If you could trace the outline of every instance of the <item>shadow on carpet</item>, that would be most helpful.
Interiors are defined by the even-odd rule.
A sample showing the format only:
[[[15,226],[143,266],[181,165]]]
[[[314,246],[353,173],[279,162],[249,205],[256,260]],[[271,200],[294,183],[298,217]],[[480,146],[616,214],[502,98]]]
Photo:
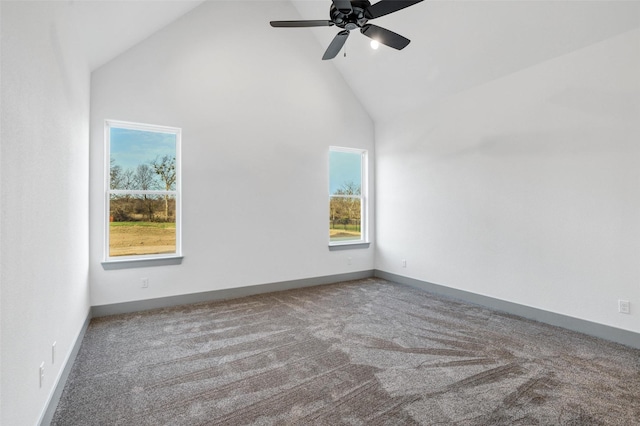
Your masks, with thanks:
[[[93,319],[90,324],[53,419],[52,425],[260,425],[283,424],[318,425],[640,425],[640,350],[437,296],[415,289],[374,278],[358,281],[261,295],[221,302],[206,303]]]

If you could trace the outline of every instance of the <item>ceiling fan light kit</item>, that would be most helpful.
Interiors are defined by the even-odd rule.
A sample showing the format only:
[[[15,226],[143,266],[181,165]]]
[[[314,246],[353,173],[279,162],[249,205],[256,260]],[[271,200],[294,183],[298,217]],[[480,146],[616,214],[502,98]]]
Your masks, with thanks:
[[[340,51],[344,45],[351,31],[359,29],[361,33],[376,42],[399,50],[403,49],[410,43],[409,39],[384,28],[368,23],[368,21],[400,10],[418,3],[424,0],[381,0],[373,5],[367,0],[332,0],[330,11],[330,20],[271,21],[270,26],[278,28],[336,26],[343,29],[334,38],[323,55],[322,60],[333,59]]]

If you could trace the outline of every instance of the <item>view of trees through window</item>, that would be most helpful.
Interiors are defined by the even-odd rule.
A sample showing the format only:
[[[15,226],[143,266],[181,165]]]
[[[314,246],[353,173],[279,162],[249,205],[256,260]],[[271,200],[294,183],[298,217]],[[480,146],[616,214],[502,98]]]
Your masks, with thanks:
[[[334,147],[330,152],[329,178],[330,186],[329,219],[329,230],[330,242],[344,242],[362,240],[362,214],[363,210],[362,201],[362,152]]]
[[[109,130],[109,152],[110,156],[108,205],[109,257],[176,253],[177,193],[177,166],[176,162],[177,134],[111,126]]]

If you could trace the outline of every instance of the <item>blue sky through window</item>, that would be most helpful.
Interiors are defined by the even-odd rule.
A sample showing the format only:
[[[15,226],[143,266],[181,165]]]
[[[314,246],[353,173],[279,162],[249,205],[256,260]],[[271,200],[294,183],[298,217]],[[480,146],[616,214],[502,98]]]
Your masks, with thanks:
[[[354,182],[357,186],[361,187],[361,169],[362,155],[359,153],[335,151],[329,151],[329,164],[330,184],[329,188],[330,194],[334,194],[336,190],[342,188],[345,183]]]
[[[110,155],[117,165],[121,166],[123,170],[130,169],[135,170],[139,164],[147,164],[158,157],[162,157],[168,155],[175,157],[176,153],[176,134],[111,127],[110,132]]]

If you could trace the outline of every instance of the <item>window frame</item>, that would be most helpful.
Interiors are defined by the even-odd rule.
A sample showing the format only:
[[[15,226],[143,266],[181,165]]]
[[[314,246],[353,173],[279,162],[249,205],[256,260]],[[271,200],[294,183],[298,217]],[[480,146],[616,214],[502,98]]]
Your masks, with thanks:
[[[360,240],[332,241],[329,236],[329,250],[335,250],[361,247],[365,248],[369,247],[368,216],[368,152],[366,149],[335,146],[329,146],[328,177],[329,184],[331,180],[331,152],[341,152],[361,155],[360,178],[360,195],[332,195],[330,187],[328,196],[329,206],[332,198],[336,197],[341,198],[354,198],[360,200],[360,230]]]
[[[158,265],[179,264],[183,258],[182,251],[182,183],[181,150],[182,129],[175,127],[138,123],[109,119],[105,121],[104,132],[105,161],[104,170],[104,214],[103,225],[104,251],[102,264],[105,269],[118,269],[132,267],[141,267]],[[111,195],[169,195],[175,197],[176,251],[171,253],[136,255],[110,256],[110,201]],[[111,189],[111,128],[173,134],[176,139],[176,147],[175,151],[176,171],[175,190],[125,190]]]

